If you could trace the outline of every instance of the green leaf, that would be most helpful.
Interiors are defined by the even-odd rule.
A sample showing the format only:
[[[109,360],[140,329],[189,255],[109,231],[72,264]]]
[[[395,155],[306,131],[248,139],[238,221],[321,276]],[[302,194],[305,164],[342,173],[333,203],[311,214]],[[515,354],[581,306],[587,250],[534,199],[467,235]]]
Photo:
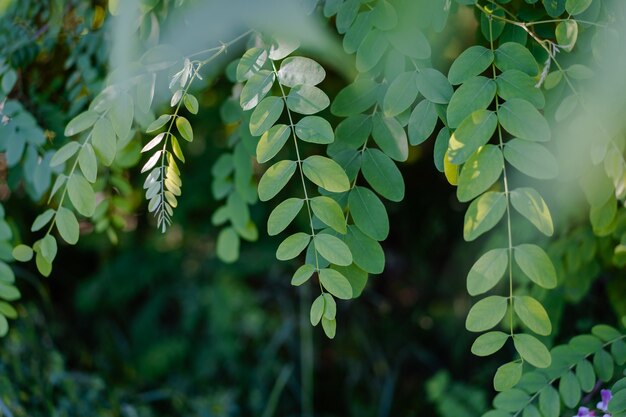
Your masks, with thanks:
[[[0,315],[2,315],[8,318],[14,319],[17,318],[18,314],[16,310],[9,304],[5,302],[0,302]]]
[[[311,306],[310,313],[310,321],[313,326],[315,326],[319,323],[322,318],[324,312],[325,302],[323,295],[319,295],[314,301]]]
[[[339,233],[344,234],[347,232],[346,223],[342,208],[336,201],[331,198],[324,196],[319,196],[311,199],[310,201],[311,209],[314,215],[325,224],[329,226]]]
[[[289,57],[282,61],[280,68],[277,74],[279,82],[283,85],[289,87],[294,87],[298,85],[306,85],[315,86],[324,80],[326,73],[322,66],[312,59],[303,57]]]
[[[389,221],[385,207],[377,196],[370,190],[364,187],[356,186],[350,193],[348,201],[350,212],[356,226],[364,233],[377,241],[381,241],[387,238],[389,231]]]
[[[591,363],[587,360],[582,360],[577,364],[576,369],[576,376],[580,384],[582,390],[586,392],[591,392],[595,386],[596,381],[596,377],[595,372]]]
[[[538,405],[539,403],[539,408],[543,416],[548,417],[560,417],[560,404],[561,404],[558,392],[552,385],[548,385],[540,391]]]
[[[73,212],[68,209],[64,207],[59,207],[56,217],[56,226],[59,233],[62,238],[68,243],[72,245],[78,243],[79,233],[79,225],[77,220]]]
[[[406,88],[416,84],[416,71],[410,71],[399,74],[390,84],[384,97],[382,108],[385,116],[390,117],[395,116],[403,112],[411,106],[416,99],[419,92],[416,88]]]
[[[146,133],[151,133],[157,131],[170,121],[172,117],[173,116],[166,114],[162,115],[150,124],[146,130]]]
[[[15,282],[15,276],[12,269],[4,262],[0,260],[0,283],[11,284]]]
[[[21,293],[20,292],[15,286],[8,284],[7,284],[0,282],[0,298],[9,301],[13,301],[17,300],[21,297]]]
[[[93,147],[89,143],[85,143],[81,149],[78,158],[79,166],[84,176],[89,182],[93,183],[96,181],[97,175],[98,165]]]
[[[260,163],[264,163],[272,159],[283,147],[289,138],[291,133],[290,128],[286,125],[280,124],[272,127],[262,135],[257,145],[256,151],[257,161]]]
[[[505,71],[498,76],[496,80],[498,96],[506,100],[521,99],[531,103],[536,109],[542,109],[545,105],[545,99],[541,89],[536,87],[536,81],[530,76],[518,70],[513,69]]]
[[[183,98],[183,102],[187,110],[194,115],[198,113],[199,108],[199,104],[198,101],[195,96],[192,95],[188,93],[186,93]]]
[[[494,145],[487,144],[474,153],[464,164],[462,168],[458,179],[457,198],[462,202],[466,202],[471,200],[487,190],[499,179],[504,167],[504,161],[502,153],[498,147]]]
[[[608,412],[615,416],[618,413],[623,413],[626,409],[626,390],[621,390],[617,392],[614,392],[612,397],[608,404]]]
[[[92,134],[92,143],[96,152],[105,166],[109,166],[114,160],[116,153],[117,144],[116,141],[116,137],[112,126],[110,122],[107,118],[102,118],[96,122]]]
[[[555,269],[550,259],[544,250],[537,245],[529,244],[522,244],[514,248],[514,259],[520,268],[533,282],[542,287],[548,289],[555,288],[557,281]]]
[[[361,43],[357,50],[356,57],[356,67],[359,72],[364,73],[369,71],[377,65],[385,53],[389,46],[389,42],[384,33],[379,30],[374,28],[375,29],[370,30]]]
[[[281,243],[277,249],[276,254],[276,258],[283,261],[292,259],[298,256],[307,246],[311,240],[311,236],[305,233],[299,232],[288,237]]]
[[[406,132],[395,117],[383,117],[377,113],[372,118],[373,125],[372,136],[374,140],[383,152],[396,161],[405,161],[408,157],[408,146]]]
[[[513,337],[514,346],[517,351],[525,361],[538,368],[547,368],[551,363],[551,355],[543,343],[533,336],[526,334],[515,334]]]
[[[341,266],[349,266],[352,262],[352,255],[347,245],[340,239],[332,235],[324,233],[320,233],[315,236],[313,240],[315,248],[320,255],[333,264]]]
[[[598,378],[605,383],[610,381],[613,377],[615,367],[614,362],[612,356],[608,352],[602,349],[595,353],[593,360],[593,364],[597,374]]]
[[[504,333],[500,331],[491,331],[480,336],[476,339],[472,345],[471,350],[472,353],[477,356],[488,356],[500,350],[504,345],[508,339],[509,335]]]
[[[534,57],[530,51],[522,45],[516,42],[508,42],[499,46],[499,47],[495,52],[495,64],[502,72],[513,69],[516,69],[533,76],[537,75],[539,71],[538,65]]]
[[[218,258],[224,262],[229,263],[235,262],[239,257],[240,239],[235,230],[231,227],[228,227],[221,230],[218,236],[216,246],[216,251]]]
[[[240,104],[243,110],[250,110],[257,106],[270,90],[275,80],[275,76],[273,72],[266,70],[262,70],[250,77],[242,89],[240,96]]]
[[[287,107],[294,112],[305,115],[309,115],[317,113],[323,110],[329,106],[330,101],[327,95],[317,87],[308,85],[298,85],[291,89],[286,99]]]
[[[47,233],[39,242],[39,252],[47,262],[51,264],[54,260],[57,254],[57,243],[55,238],[51,235]]]
[[[254,136],[260,136],[273,126],[276,121],[280,118],[284,108],[283,98],[272,96],[263,99],[254,110],[250,118],[249,126],[251,134]]]
[[[447,110],[447,114],[448,126],[452,128],[458,127],[460,123],[475,111],[486,109],[490,105],[494,98],[496,93],[496,83],[491,79],[481,76],[477,76],[468,80],[455,91],[450,100]]]
[[[531,177],[539,179],[555,179],[558,175],[558,164],[554,156],[543,145],[536,143],[520,139],[512,139],[505,144],[503,155],[510,164],[521,172]]]
[[[453,93],[453,89],[447,78],[440,72],[431,68],[426,68],[417,74],[417,75],[415,80],[419,91],[425,98],[434,103],[441,104],[448,104]]]
[[[463,236],[466,241],[471,241],[490,230],[500,221],[506,210],[506,198],[503,192],[487,192],[471,203],[465,215]]]
[[[466,318],[465,326],[468,331],[475,332],[480,332],[492,329],[494,327],[503,319],[507,309],[508,302],[507,298],[500,296],[489,296],[477,302],[470,310]]]
[[[422,100],[416,105],[411,114],[408,126],[408,135],[410,144],[414,146],[421,144],[431,136],[436,126],[438,119],[435,104],[427,100]]]
[[[284,230],[290,224],[300,211],[304,204],[304,200],[299,198],[290,198],[277,205],[269,216],[267,224],[268,235],[273,236],[278,234]]]
[[[295,127],[295,132],[298,138],[306,142],[321,144],[331,144],[334,140],[334,134],[330,123],[324,119],[318,116],[306,116],[298,121]]]
[[[499,120],[503,128],[513,135],[525,140],[539,142],[549,141],[552,133],[546,120],[536,109],[531,103],[521,99],[512,99],[501,105],[499,111]]]
[[[539,231],[547,236],[552,236],[554,230],[551,215],[549,209],[540,194],[532,188],[524,187],[512,191],[510,196],[512,205],[515,209],[518,212],[532,223]]]
[[[626,362],[626,344],[622,340],[618,340],[611,344],[611,352],[617,364],[621,366]]]
[[[331,108],[331,112],[337,116],[344,117],[358,115],[366,111],[376,103],[378,96],[380,85],[372,79],[365,77],[361,77],[355,81],[342,89],[337,95],[333,101]]]
[[[5,337],[8,332],[9,327],[8,322],[4,315],[1,315],[0,313],[0,337]]]
[[[47,210],[36,217],[31,227],[31,232],[35,232],[40,230],[46,225],[47,225],[54,216],[55,212],[53,209],[47,209]]]
[[[372,22],[374,25],[382,30],[390,30],[396,27],[398,21],[398,17],[395,9],[390,3],[385,0],[380,0],[372,10]]]
[[[65,136],[69,137],[75,135],[92,127],[96,122],[100,116],[94,111],[88,110],[78,115],[71,120],[66,126],[64,133]]]
[[[322,326],[324,331],[326,335],[329,339],[333,339],[335,337],[336,333],[336,320],[334,319],[330,320],[325,317],[322,317]]]
[[[134,109],[133,98],[127,93],[122,92],[116,99],[115,102],[109,111],[108,115],[114,130],[119,140],[125,140],[129,137],[134,116]]]
[[[539,301],[529,296],[515,296],[513,302],[514,311],[524,325],[525,325],[532,331],[540,335],[546,336],[550,334],[552,330],[550,319],[546,311]]]
[[[582,13],[587,10],[592,3],[593,0],[566,0],[565,4],[565,8],[570,15],[577,15]]]
[[[559,47],[563,49],[568,52],[572,51],[576,43],[578,35],[578,25],[576,21],[572,20],[567,20],[559,23],[556,28],[555,33],[556,39]]]
[[[33,251],[31,247],[21,244],[13,248],[12,253],[13,258],[18,261],[21,262],[27,262],[31,260],[33,256]]]
[[[517,384],[521,378],[522,374],[522,363],[518,361],[510,362],[500,366],[497,370],[493,381],[493,385],[495,390],[500,392],[508,390]]]
[[[465,162],[479,148],[487,143],[495,132],[497,125],[497,118],[494,112],[486,110],[479,110],[474,112],[461,123],[451,137],[449,142],[448,157],[450,162],[459,165]]]
[[[291,281],[291,285],[298,286],[303,284],[308,281],[315,271],[315,267],[310,264],[304,264],[296,270],[293,276]]]
[[[63,146],[59,149],[56,152],[50,161],[50,166],[55,167],[61,165],[77,153],[81,147],[80,143],[76,142],[69,142]]]
[[[377,149],[368,148],[363,153],[363,157],[361,169],[364,177],[376,192],[389,200],[399,202],[404,198],[405,188],[404,182],[401,174],[395,163],[385,154]]]
[[[323,317],[329,320],[335,320],[336,316],[336,304],[335,300],[332,295],[331,296],[328,292],[323,294],[325,301],[325,306],[324,313]]]
[[[350,225],[347,233],[344,239],[349,248],[352,255],[354,264],[368,273],[375,274],[380,274],[384,270],[385,262],[385,256],[382,247],[377,241],[366,235],[356,226]]]
[[[439,172],[444,172],[444,165],[449,164],[446,153],[447,153],[448,146],[451,135],[449,128],[443,127],[439,132],[435,140],[433,152],[434,165]]]
[[[484,72],[492,63],[494,59],[494,54],[490,49],[477,45],[469,48],[462,52],[455,60],[451,66],[448,74],[448,78],[451,84],[456,85],[464,83],[471,78]]]
[[[320,155],[314,155],[305,159],[302,163],[302,169],[305,176],[315,184],[330,192],[345,192],[350,188],[350,184],[347,175],[341,166],[331,159]]]
[[[296,161],[284,160],[276,163],[269,168],[263,175],[258,184],[258,193],[260,201],[267,201],[271,199],[279,193],[289,181],[295,172],[297,166]]]
[[[400,23],[395,29],[384,32],[388,40],[395,49],[402,54],[408,57],[421,60],[430,58],[431,54],[431,48],[428,40],[417,24],[412,24],[410,20],[406,22],[402,22],[403,18]]]
[[[95,202],[96,204],[95,194],[91,186],[84,177],[76,173],[69,178],[67,184],[67,191],[69,198],[73,205],[80,214],[86,217],[91,217],[95,210]]]
[[[348,279],[339,272],[333,269],[326,268],[319,271],[319,275],[320,281],[324,288],[331,294],[337,298],[342,299],[352,299],[352,289],[348,280]]]
[[[266,49],[257,47],[255,47],[246,51],[237,64],[236,75],[237,81],[242,82],[248,80],[254,75],[258,73],[266,62],[268,57],[268,53]]]
[[[371,31],[372,27],[371,18],[371,13],[359,13],[356,18],[354,24],[348,29],[343,38],[343,48],[346,53],[351,54],[355,53],[367,34]]]
[[[575,375],[570,371],[564,374],[561,378],[559,384],[559,391],[562,399],[565,406],[569,408],[575,408],[579,403],[581,399],[581,388],[577,378],[576,379]]]
[[[467,289],[469,294],[473,296],[485,293],[493,288],[502,278],[508,266],[508,250],[503,248],[501,249],[494,249],[489,251],[480,257],[472,267],[467,277]]]
[[[189,121],[185,117],[179,116],[176,119],[176,126],[182,137],[184,139],[190,142],[193,141],[193,130]]]
[[[519,389],[512,389],[506,391],[499,394],[494,398],[493,403],[494,407],[510,412],[517,412],[522,410],[526,406],[530,399],[530,395],[527,393]]]

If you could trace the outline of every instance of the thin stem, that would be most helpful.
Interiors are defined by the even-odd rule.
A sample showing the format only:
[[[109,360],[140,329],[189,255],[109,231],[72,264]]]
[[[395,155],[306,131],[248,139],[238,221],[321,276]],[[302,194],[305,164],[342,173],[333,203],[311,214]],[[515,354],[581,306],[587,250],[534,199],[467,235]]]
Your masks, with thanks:
[[[510,326],[510,334],[513,338],[513,318],[514,309],[513,311],[513,274],[512,270],[513,254],[512,227],[511,221],[510,192],[508,183],[508,179],[506,163],[503,161],[503,178],[504,192],[506,200],[507,229],[508,233],[508,262],[509,284],[509,302],[510,318],[509,322]],[[497,94],[495,97],[495,108],[496,116],[498,119],[497,129],[500,149],[504,150],[504,143],[503,139],[502,128],[499,122],[499,102]],[[492,25],[492,20],[489,18],[490,46],[493,53],[494,47]],[[492,72],[494,83],[497,77],[495,63],[492,63]]]
[[[278,83],[283,101],[288,115],[290,125],[291,135],[293,138],[295,150],[296,151],[297,163],[303,189],[305,203],[307,208],[307,212],[309,217],[309,222],[311,230],[311,237],[313,241],[315,238],[315,231],[313,223],[313,215],[307,190],[306,183],[302,167],[302,161],[299,149],[298,142],[295,130],[295,124],[290,110],[287,104],[287,99],[285,91],[280,81]],[[315,252],[316,271],[319,273],[320,270],[319,265],[319,261],[317,251],[313,251]],[[277,81],[278,79],[278,72],[274,62],[272,60],[272,68]],[[320,287],[323,293],[324,291],[320,282]]]

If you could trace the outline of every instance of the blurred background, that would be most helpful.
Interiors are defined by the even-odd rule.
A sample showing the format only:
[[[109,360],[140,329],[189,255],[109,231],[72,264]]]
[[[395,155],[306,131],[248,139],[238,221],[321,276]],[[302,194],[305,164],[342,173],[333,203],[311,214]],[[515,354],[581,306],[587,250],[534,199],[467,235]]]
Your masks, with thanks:
[[[141,138],[127,150],[126,157],[110,173],[116,232],[84,223],[79,246],[62,246],[51,277],[43,279],[28,265],[14,265],[22,300],[17,306],[20,315],[5,338],[0,339],[0,416],[143,416],[303,416],[303,408],[312,407],[316,416],[411,416],[474,417],[487,410],[492,397],[491,380],[495,368],[513,354],[507,350],[487,359],[471,356],[470,349],[474,336],[465,330],[464,320],[471,303],[465,289],[465,276],[479,253],[504,237],[498,232],[469,245],[461,240],[464,210],[444,176],[433,167],[433,139],[412,150],[408,162],[400,166],[406,182],[406,198],[401,204],[386,204],[392,221],[390,237],[383,244],[387,261],[384,273],[370,277],[363,295],[357,300],[339,303],[337,335],[332,341],[307,322],[312,293],[289,284],[297,263],[276,262],[274,252],[280,240],[266,236],[264,223],[272,207],[262,203],[251,207],[252,218],[259,227],[259,241],[242,244],[239,261],[227,265],[216,258],[216,229],[210,218],[220,204],[211,196],[212,179],[208,169],[224,150],[232,128],[222,122],[222,104],[231,96],[233,84],[216,68],[197,83],[200,114],[189,118],[199,139],[187,146],[183,195],[172,226],[165,235],[157,231],[141,194],[142,176],[137,168]],[[0,0],[0,55],[20,72],[19,82],[10,98],[19,100],[45,130],[49,140],[61,138],[65,123],[85,108],[103,86],[116,36],[106,1],[72,0]],[[613,255],[616,236],[595,237],[583,210],[570,210],[549,250],[565,285],[543,296],[556,328],[550,343],[560,343],[600,322],[615,323],[615,317],[626,313],[626,287]],[[19,240],[33,241],[28,225],[41,209],[19,185],[21,178],[6,168],[0,164],[2,191],[0,197]],[[452,29],[431,35],[436,67],[445,73],[452,59],[479,37],[475,15],[470,11],[453,14]],[[155,25],[184,1],[142,1],[142,13],[134,29],[139,43],[150,45],[160,30]],[[332,98],[348,81],[352,57],[344,57],[347,66],[332,61],[321,88]],[[320,41],[340,52],[341,39],[327,20],[317,19]],[[558,206],[559,182],[548,186],[549,205]],[[330,57],[310,46],[305,52],[326,64]],[[230,60],[240,55],[244,44],[229,51]],[[326,111],[333,125],[339,121]]]

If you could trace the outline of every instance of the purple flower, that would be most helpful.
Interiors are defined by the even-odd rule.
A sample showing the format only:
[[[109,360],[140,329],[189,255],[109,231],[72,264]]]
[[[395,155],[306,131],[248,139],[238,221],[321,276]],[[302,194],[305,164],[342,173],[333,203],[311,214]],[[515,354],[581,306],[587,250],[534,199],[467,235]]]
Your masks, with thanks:
[[[578,411],[578,414],[575,416],[573,417],[595,417],[595,413],[594,411],[590,411],[588,408],[584,407],[580,407]]]
[[[597,404],[596,407],[600,410],[607,412],[608,410],[608,404],[612,397],[612,394],[610,390],[604,389],[602,390],[601,391],[601,395],[602,401]]]

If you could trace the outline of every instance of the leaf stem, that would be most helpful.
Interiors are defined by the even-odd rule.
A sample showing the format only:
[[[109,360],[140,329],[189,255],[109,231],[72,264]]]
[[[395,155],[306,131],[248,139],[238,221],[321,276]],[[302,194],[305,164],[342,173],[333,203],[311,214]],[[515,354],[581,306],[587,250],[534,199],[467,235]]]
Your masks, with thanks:
[[[300,153],[296,134],[294,121],[290,110],[288,106],[286,94],[282,84],[280,82],[277,69],[274,62],[271,61],[273,71],[280,89],[282,98],[288,115],[290,126],[291,134],[293,138],[297,161],[298,168],[302,184],[305,202],[307,209],[311,231],[311,238],[313,241],[313,245],[315,245],[315,231],[313,223],[313,215],[307,190],[306,183],[302,167],[302,161]],[[320,270],[317,250],[314,250],[316,263],[315,267],[318,274]],[[320,287],[323,294],[324,290],[320,281]]]
[[[508,235],[508,263],[509,285],[509,306],[510,314],[509,325],[511,338],[514,334],[513,317],[514,312],[513,307],[513,274],[512,270],[513,254],[512,226],[511,221],[511,213],[510,194],[507,171],[506,162],[503,161],[503,180],[504,192],[506,200],[507,229]],[[502,127],[500,123],[499,108],[500,106],[498,97],[496,93],[495,100],[495,110],[498,121],[497,127],[498,133],[499,146],[502,152],[504,149],[504,144],[502,131]],[[493,30],[492,25],[492,19],[488,16],[489,22],[490,44],[491,51],[494,52]],[[495,62],[492,62],[492,75],[495,83],[497,76]]]

